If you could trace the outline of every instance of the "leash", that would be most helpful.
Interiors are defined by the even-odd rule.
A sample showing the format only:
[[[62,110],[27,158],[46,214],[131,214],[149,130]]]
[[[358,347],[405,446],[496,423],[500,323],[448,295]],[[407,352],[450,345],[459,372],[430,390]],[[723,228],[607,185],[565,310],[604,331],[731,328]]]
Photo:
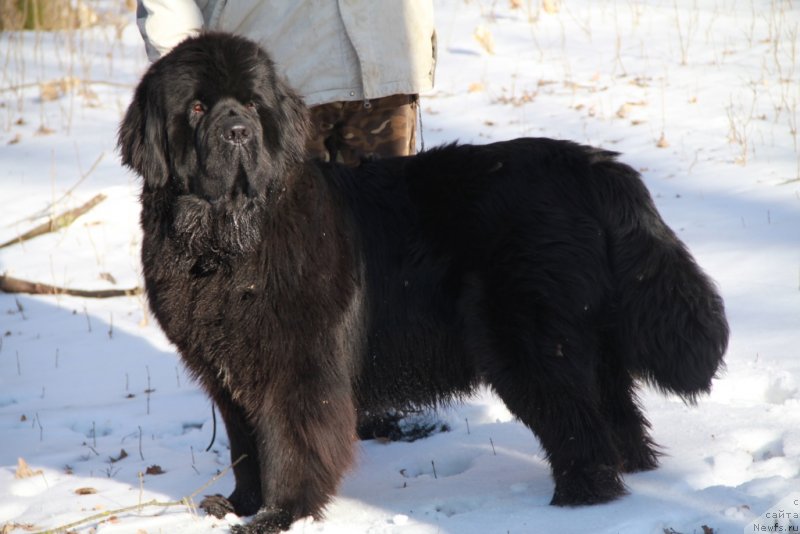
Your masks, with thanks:
[[[420,144],[420,152],[425,152],[425,146],[423,128],[422,111],[421,100],[419,96],[417,96],[417,105],[418,123],[418,127],[417,129],[419,134]]]

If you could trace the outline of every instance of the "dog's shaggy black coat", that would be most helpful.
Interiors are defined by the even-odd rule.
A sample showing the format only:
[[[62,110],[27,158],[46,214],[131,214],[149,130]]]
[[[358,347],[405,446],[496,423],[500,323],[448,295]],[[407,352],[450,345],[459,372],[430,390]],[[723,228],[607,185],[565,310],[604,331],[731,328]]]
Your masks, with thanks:
[[[550,462],[555,483],[553,505],[581,505],[608,501],[625,493],[621,473],[655,468],[658,454],[634,395],[638,379],[691,401],[708,390],[726,349],[728,330],[721,298],[684,246],[662,220],[639,176],[610,152],[552,139],[520,139],[483,146],[447,145],[412,157],[366,162],[356,170],[306,160],[307,110],[295,93],[278,78],[267,54],[250,41],[221,34],[206,34],[185,41],[147,70],[118,133],[123,162],[142,176],[143,268],[149,305],[186,364],[218,406],[229,434],[232,460],[247,455],[235,468],[236,488],[229,497],[210,496],[201,505],[213,514],[256,515],[244,532],[274,532],[307,515],[319,516],[352,462],[358,414],[395,407],[435,405],[469,394],[479,383],[489,384],[514,414],[538,436]]]

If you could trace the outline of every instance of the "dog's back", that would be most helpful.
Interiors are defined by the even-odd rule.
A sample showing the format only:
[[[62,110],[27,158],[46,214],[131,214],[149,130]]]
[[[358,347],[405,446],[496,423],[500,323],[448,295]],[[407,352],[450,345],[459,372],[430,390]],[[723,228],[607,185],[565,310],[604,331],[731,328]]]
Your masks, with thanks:
[[[397,404],[403,399],[434,404],[451,394],[468,392],[481,374],[481,349],[487,342],[475,340],[475,315],[483,313],[477,302],[490,284],[500,284],[497,265],[513,264],[514,284],[521,302],[529,292],[549,301],[554,308],[586,307],[590,330],[595,330],[608,358],[613,358],[634,375],[691,400],[709,390],[711,380],[722,363],[728,336],[724,306],[713,284],[658,213],[638,173],[616,159],[615,153],[553,139],[520,139],[486,145],[446,145],[414,157],[370,162],[354,173],[340,169],[332,172],[341,182],[361,236],[368,286],[369,332],[366,380],[394,386],[385,390],[364,393],[369,402]]]

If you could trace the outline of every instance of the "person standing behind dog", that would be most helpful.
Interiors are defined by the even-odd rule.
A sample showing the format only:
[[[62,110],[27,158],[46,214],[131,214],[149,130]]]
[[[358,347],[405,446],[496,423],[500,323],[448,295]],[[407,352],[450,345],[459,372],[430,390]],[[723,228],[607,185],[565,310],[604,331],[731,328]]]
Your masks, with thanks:
[[[270,54],[278,69],[311,109],[312,134],[308,144],[309,154],[324,161],[336,161],[355,167],[364,158],[410,155],[416,153],[416,138],[418,94],[433,87],[436,50],[432,0],[141,0],[137,0],[137,24],[144,40],[149,60],[155,61],[185,38],[206,30],[234,33],[259,42]]]

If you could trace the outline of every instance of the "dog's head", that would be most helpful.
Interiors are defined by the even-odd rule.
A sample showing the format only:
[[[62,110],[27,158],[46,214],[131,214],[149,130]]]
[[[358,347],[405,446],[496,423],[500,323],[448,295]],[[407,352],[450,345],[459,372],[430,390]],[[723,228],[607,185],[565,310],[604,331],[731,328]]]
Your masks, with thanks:
[[[124,164],[133,169],[144,178],[146,187],[157,188],[171,185],[178,194],[191,194],[213,203],[239,196],[252,197],[267,194],[271,188],[277,186],[291,165],[303,161],[308,127],[308,112],[300,99],[276,74],[274,65],[264,50],[252,41],[227,34],[207,33],[184,41],[150,67],[140,82],[120,127],[118,141]]]
[[[295,167],[305,160],[309,113],[301,100],[276,74],[274,65],[264,50],[252,41],[227,34],[206,33],[184,41],[150,67],[140,82],[120,127],[118,141],[123,163],[144,178],[142,202],[153,203],[159,197],[159,206],[152,205],[150,210],[192,257],[219,258],[254,250],[260,241],[264,207],[286,187]]]

